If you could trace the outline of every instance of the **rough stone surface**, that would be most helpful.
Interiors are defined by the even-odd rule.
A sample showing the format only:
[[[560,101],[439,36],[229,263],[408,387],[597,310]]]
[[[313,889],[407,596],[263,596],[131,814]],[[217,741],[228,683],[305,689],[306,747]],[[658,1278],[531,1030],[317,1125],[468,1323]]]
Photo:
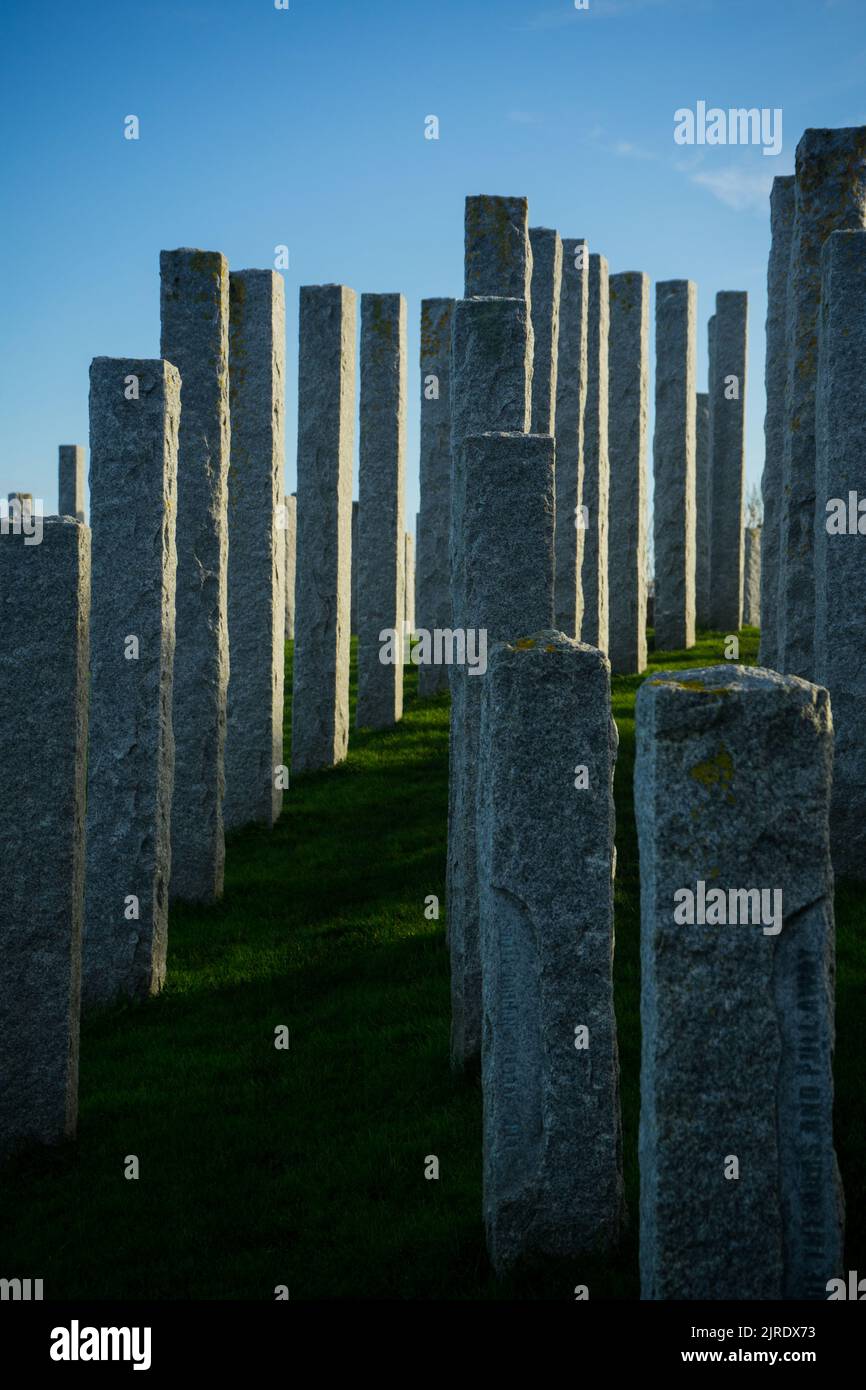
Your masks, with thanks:
[[[792,234],[786,320],[787,369],[785,403],[782,516],[780,525],[779,670],[808,678],[812,677],[815,615],[814,538],[815,525],[815,395],[821,280],[820,256],[823,243],[833,230],[859,230],[866,226],[866,128],[807,129],[797,146],[795,212]]]
[[[480,735],[478,823],[483,1006],[484,1215],[491,1261],[499,1273],[520,1262],[549,1257],[567,1259],[615,1245],[624,1219],[618,1052],[612,983],[614,835],[613,776],[618,734],[611,715],[609,665],[601,653],[550,630],[520,640],[516,627],[511,643],[494,646],[483,686]],[[589,787],[575,789],[575,767],[587,768]],[[587,1047],[577,1048],[577,1027],[588,1028]]]
[[[351,633],[357,635],[358,610],[357,605],[357,526],[359,505],[357,500],[353,500],[351,518]]]
[[[415,548],[414,536],[409,532],[405,532],[404,569],[405,580],[404,587],[404,619],[406,626],[406,634],[412,634],[415,630]]]
[[[422,299],[420,356],[421,384],[420,426],[420,513],[417,535],[417,619],[420,626],[429,631],[451,628],[451,611],[449,541],[451,521],[451,327],[455,300],[447,298]],[[429,697],[449,688],[448,666],[430,662],[418,667],[418,690],[421,697]]]
[[[28,544],[25,533],[0,534],[0,622],[7,640],[0,643],[0,746],[5,774],[0,780],[0,837],[6,869],[0,901],[0,1036],[2,1040],[2,1084],[0,1088],[0,1159],[32,1143],[53,1143],[74,1135],[77,1118],[81,953],[84,875],[84,830],[88,703],[88,624],[90,577],[90,532],[79,522],[65,517],[44,519],[41,544]]]
[[[555,489],[554,472],[555,445],[552,437],[510,433],[492,433],[466,439],[460,454],[466,482],[466,507],[463,532],[466,550],[466,629],[485,630],[487,644],[522,631],[551,626],[553,607]],[[452,1064],[456,1070],[478,1061],[481,1047],[481,968],[479,938],[476,808],[481,691],[487,676],[452,666],[452,701],[458,696],[459,721],[452,724],[448,857],[450,898],[448,914],[452,993]]]
[[[230,273],[230,372],[231,456],[228,491],[229,552],[228,569],[228,620],[231,666],[228,690],[224,814],[227,830],[256,822],[272,826],[281,814],[283,793],[275,771],[283,765],[285,598],[285,546],[280,524],[285,453],[285,301],[283,277],[275,271],[252,269]]]
[[[298,514],[296,591],[296,632],[293,669],[292,766],[297,773],[336,765],[345,758],[348,749],[351,573],[351,503],[355,405],[356,296],[352,290],[336,284],[300,288],[297,484]]]
[[[465,210],[464,298],[498,296],[530,300],[532,275],[532,253],[529,235],[527,198],[493,195],[475,195],[466,197]]]
[[[583,614],[582,570],[585,531],[579,523],[583,502],[589,294],[589,252],[586,240],[566,238],[563,242],[556,393],[556,574],[555,627],[570,637],[580,637]]]
[[[832,1142],[832,1090],[834,935],[828,819],[832,758],[832,726],[826,690],[764,670],[729,665],[664,673],[644,683],[638,692],[635,797],[641,872],[642,1050],[640,1134],[642,1299],[826,1299],[826,1280],[842,1271],[841,1193]],[[781,932],[769,935],[741,906],[734,925],[697,925],[676,923],[674,894],[688,889],[700,903],[702,892],[759,889],[769,892],[765,922],[772,922],[773,890],[781,891]]]
[[[295,592],[296,570],[297,520],[297,494],[284,497],[285,515],[284,550],[285,572],[284,588],[285,594],[285,640],[294,640],[295,630]]]
[[[87,784],[86,871],[82,995],[84,1007],[107,1005],[119,998],[142,998],[158,992],[165,980],[171,867],[171,820],[175,764],[172,706],[175,635],[176,533],[181,375],[165,361],[95,358],[90,370],[90,505],[92,536],[92,591],[90,625],[91,680]],[[139,379],[139,399],[127,400],[123,384],[130,374]]]
[[[695,413],[696,464],[696,567],[695,590],[696,628],[710,627],[710,594],[711,516],[712,500],[709,441],[709,393],[697,392],[696,396]]]
[[[783,482],[783,466],[787,364],[786,327],[787,292],[795,203],[795,176],[781,176],[774,178],[770,198],[771,220],[771,247],[768,261],[765,375],[766,403],[765,426],[765,455],[762,479],[763,517],[761,567],[761,618],[760,665],[775,670],[778,664],[778,612],[780,569],[780,534]]]
[[[655,421],[653,441],[654,491],[654,550],[655,572],[654,615],[656,649],[680,649],[692,646],[695,640],[695,540],[696,536],[695,473],[696,320],[697,292],[694,282],[685,280],[659,282],[656,287],[656,330]]]
[[[358,542],[358,683],[356,722],[361,727],[388,728],[401,718],[403,703],[403,661],[383,663],[380,659],[384,631],[397,632],[401,639],[405,605],[405,536],[404,523],[407,381],[407,333],[406,300],[399,294],[363,294],[361,302],[361,375]]]
[[[647,504],[647,448],[649,349],[649,276],[636,272],[625,272],[609,278],[609,465],[610,469],[608,585],[609,589],[609,656],[613,672],[638,674],[646,668]]]
[[[761,526],[745,528],[744,545],[744,624],[760,627],[761,621],[760,599],[761,589]]]
[[[866,875],[866,750],[862,720],[866,698],[866,614],[862,603],[866,552],[865,519],[850,507],[866,495],[866,259],[866,231],[834,231],[823,246],[816,399],[816,524],[815,531],[816,599],[815,654],[816,679],[830,690],[835,736],[835,754],[831,816],[832,855],[835,872],[862,880]],[[844,531],[837,526],[839,508],[827,507],[835,499],[844,507]]]
[[[588,513],[582,563],[583,616],[580,635],[583,641],[606,652],[609,637],[608,553],[609,496],[608,394],[609,302],[608,265],[604,256],[592,254],[589,258],[587,384],[585,415],[583,501]]]
[[[222,815],[227,688],[229,673],[227,610],[227,481],[230,446],[228,349],[229,307],[228,264],[220,253],[183,249],[160,252],[161,290],[161,356],[179,370],[182,383],[182,411],[179,436],[177,525],[176,642],[173,693],[175,772],[171,833],[171,897],[211,903],[222,895],[224,871],[224,832]]]
[[[532,228],[529,233],[532,255],[531,307],[534,342],[534,361],[532,389],[531,429],[534,434],[554,434],[556,409],[560,296],[562,275],[562,242],[557,231],[544,228]]]
[[[737,633],[742,623],[743,603],[743,507],[745,464],[745,417],[748,295],[744,292],[724,291],[716,295],[714,362],[715,378],[711,388],[714,392],[711,484],[712,492],[711,506],[710,607],[711,626],[727,633]]]
[[[79,445],[60,445],[58,452],[58,514],[72,516],[84,522],[84,447]]]

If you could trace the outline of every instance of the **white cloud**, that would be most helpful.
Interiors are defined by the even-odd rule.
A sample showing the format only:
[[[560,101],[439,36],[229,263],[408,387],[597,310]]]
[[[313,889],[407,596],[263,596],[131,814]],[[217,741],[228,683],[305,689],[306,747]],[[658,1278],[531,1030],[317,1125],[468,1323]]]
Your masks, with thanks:
[[[705,170],[692,175],[692,182],[707,188],[719,201],[737,211],[755,211],[767,215],[769,206],[768,199],[773,180],[773,173],[761,173],[731,167],[715,172]]]

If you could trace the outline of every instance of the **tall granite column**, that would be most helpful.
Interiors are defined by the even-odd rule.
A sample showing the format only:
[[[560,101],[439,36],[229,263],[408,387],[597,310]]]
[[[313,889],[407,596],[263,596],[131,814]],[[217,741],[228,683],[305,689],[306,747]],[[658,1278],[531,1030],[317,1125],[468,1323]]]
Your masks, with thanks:
[[[697,392],[696,396],[695,415],[696,498],[696,565],[695,592],[696,628],[706,629],[711,626],[710,615],[712,499],[709,424],[710,417],[709,393]]]
[[[415,553],[414,538],[411,532],[405,532],[404,567],[404,619],[406,626],[405,630],[407,638],[415,632]]]
[[[831,822],[832,862],[837,873],[862,880],[866,875],[866,752],[863,735],[863,714],[866,697],[866,617],[863,606],[863,587],[866,570],[866,535],[864,471],[866,448],[866,231],[833,231],[823,245],[816,398],[816,502],[815,535],[816,593],[815,676],[830,692],[835,740]]]
[[[641,1298],[715,1300],[827,1299],[826,1281],[843,1269],[841,1189],[832,1145],[834,928],[828,826],[833,734],[827,691],[766,670],[729,666],[661,673],[638,690],[635,801],[641,870],[642,1052],[639,1153],[641,1182]]]
[[[580,637],[583,615],[582,570],[585,534],[580,510],[583,505],[585,437],[585,410],[587,390],[589,283],[589,255],[587,242],[582,239],[564,239],[560,303],[555,427],[556,447],[556,578],[555,627],[570,637]]]
[[[745,528],[744,539],[744,584],[743,623],[756,627],[761,627],[760,593],[761,581],[761,525]]]
[[[484,1134],[484,1214],[490,1258],[497,1272],[542,1258],[570,1259],[615,1245],[625,1216],[617,1040],[613,993],[614,768],[618,739],[610,705],[610,669],[602,653],[549,630],[521,639],[515,626],[510,643],[495,644],[482,686],[478,822],[484,1015],[482,1066]],[[575,788],[575,765],[585,766],[589,784]]]
[[[780,532],[781,561],[778,666],[784,672],[811,678],[813,671],[815,611],[814,538],[815,526],[815,391],[817,367],[816,349],[820,303],[820,256],[823,243],[833,230],[858,230],[866,227],[866,128],[807,129],[797,146],[795,212],[791,244],[786,323],[787,367],[785,405],[782,514]]]
[[[90,532],[70,517],[44,518],[41,544],[29,544],[25,533],[0,533],[0,628],[8,638],[0,644],[0,755],[6,773],[0,780],[0,836],[6,868],[0,902],[0,1033],[3,1057],[0,1091],[0,1160],[33,1143],[54,1143],[74,1135],[77,1121],[81,956],[84,874],[84,831],[88,709],[88,623],[90,588]]]
[[[653,443],[654,479],[654,542],[655,576],[654,609],[656,649],[680,649],[692,646],[695,640],[695,445],[696,323],[697,289],[692,281],[676,280],[656,284],[656,344],[655,423]]]
[[[589,256],[587,397],[585,410],[583,504],[588,510],[588,522],[585,533],[582,567],[583,614],[581,636],[584,642],[607,652],[609,638],[608,553],[609,497],[610,474],[609,465],[608,411],[609,407],[608,376],[609,292],[607,260],[602,256],[593,254]]]
[[[285,641],[294,640],[295,630],[295,593],[296,571],[297,517],[297,497],[294,493],[284,498],[285,516],[284,554],[285,568],[284,588],[285,592]]]
[[[341,285],[302,286],[300,294],[297,481],[298,513],[295,636],[292,707],[292,767],[297,773],[334,766],[347,756],[349,726],[350,597],[352,486],[355,404],[356,297],[353,291]]]
[[[420,358],[421,382],[420,429],[420,517],[417,538],[417,617],[420,627],[432,633],[436,629],[443,631],[451,627],[449,536],[451,523],[451,326],[455,300],[446,298],[422,299]],[[428,697],[448,688],[448,667],[442,664],[424,663],[418,669],[419,696]]]
[[[358,547],[358,683],[356,725],[378,729],[390,727],[402,717],[403,699],[402,630],[405,602],[405,538],[404,521],[407,371],[406,300],[399,294],[363,294],[361,301],[361,371]],[[383,632],[397,632],[399,660],[382,663]]]
[[[516,297],[529,301],[531,292],[532,254],[528,225],[528,206],[526,198],[494,195],[474,195],[466,197],[464,225],[464,297],[489,296]]]
[[[609,656],[612,670],[617,673],[640,673],[646,668],[647,532],[647,447],[649,323],[649,277],[643,273],[627,272],[609,277],[609,456],[610,478],[609,505]]]
[[[222,814],[227,689],[229,672],[227,612],[227,481],[230,445],[228,347],[229,299],[228,264],[220,253],[183,249],[160,252],[161,292],[161,356],[179,370],[182,383],[182,412],[179,437],[177,518],[176,648],[173,691],[175,770],[171,832],[171,897],[211,903],[222,895],[224,871],[224,832]]]
[[[172,705],[175,652],[176,538],[181,377],[168,361],[95,358],[90,369],[90,509],[92,533],[92,591],[90,625],[90,729],[87,780],[86,870],[82,994],[86,1008],[155,994],[163,987],[166,969],[169,883],[171,876],[171,825],[175,762]],[[131,374],[139,381],[138,398],[126,399],[125,384]]]
[[[760,610],[761,616],[760,666],[777,669],[779,655],[778,643],[781,525],[787,360],[786,331],[787,293],[795,201],[795,176],[783,176],[774,178],[770,198],[771,228],[771,247],[768,261],[765,375],[766,401],[765,428],[765,453],[762,480],[763,513]]]
[[[532,256],[531,307],[534,342],[531,425],[532,433],[554,435],[556,408],[560,298],[562,274],[562,242],[557,231],[545,228],[531,228],[529,233]]]
[[[713,430],[711,488],[711,626],[726,633],[737,633],[742,623],[743,599],[743,506],[745,467],[745,415],[748,297],[746,292],[724,291],[716,295]]]
[[[357,529],[359,505],[357,500],[353,500],[351,514],[351,633],[357,636],[358,609],[357,602]]]
[[[79,445],[60,445],[58,452],[58,514],[72,516],[80,521],[84,521],[84,447]]]
[[[279,526],[285,455],[284,416],[285,388],[285,302],[283,277],[276,271],[252,269],[230,274],[230,399],[232,428],[228,496],[228,623],[231,667],[228,687],[224,814],[226,829],[235,829],[254,822],[272,826],[280,815],[283,792],[277,785],[276,769],[283,765],[283,715],[285,616],[285,549]]]

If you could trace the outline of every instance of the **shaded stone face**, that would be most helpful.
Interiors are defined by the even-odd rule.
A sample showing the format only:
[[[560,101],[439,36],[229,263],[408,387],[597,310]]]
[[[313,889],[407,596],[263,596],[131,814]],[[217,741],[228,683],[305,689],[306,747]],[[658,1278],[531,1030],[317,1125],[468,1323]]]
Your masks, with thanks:
[[[566,238],[563,242],[556,389],[555,433],[556,437],[556,581],[555,626],[571,638],[580,634],[583,615],[582,569],[585,531],[581,521],[580,509],[583,503],[585,428],[584,422],[587,386],[589,287],[589,252],[586,240]]]
[[[778,641],[781,525],[787,360],[786,339],[787,290],[795,201],[795,180],[792,175],[774,178],[770,200],[771,218],[771,246],[768,264],[765,374],[766,404],[765,427],[765,458],[762,479],[763,514],[760,612],[761,619],[760,665],[777,669],[779,652]]]
[[[522,298],[529,302],[532,276],[532,252],[529,238],[527,198],[490,195],[467,196],[465,204],[465,274],[464,297],[495,296]]]
[[[662,672],[644,682],[637,694],[635,796],[641,873],[642,1053],[639,1155],[641,1178],[641,1296],[645,1299],[826,1299],[826,1281],[842,1268],[841,1194],[832,1141],[832,1090],[834,935],[828,821],[833,739],[827,691],[769,671],[727,665],[704,669]]]
[[[711,539],[712,487],[710,460],[709,419],[709,393],[697,392],[695,410],[696,461],[696,572],[695,585],[696,607],[696,628],[705,628],[710,625]]]
[[[710,618],[712,626],[724,632],[738,632],[742,622],[743,600],[743,532],[742,523],[745,465],[745,412],[748,296],[745,292],[728,291],[717,294],[715,319],[712,435],[710,557]]]
[[[760,595],[761,589],[761,539],[762,527],[746,527],[744,541],[744,623],[751,626],[760,627],[761,623]]]
[[[229,668],[227,613],[227,484],[230,446],[228,348],[229,306],[228,264],[220,253],[190,249],[160,252],[161,296],[161,356],[179,370],[182,382],[182,413],[179,433],[176,614],[176,647],[173,694],[175,778],[172,812],[172,897],[211,903],[222,895],[224,868],[224,834],[222,814],[227,691]]]
[[[515,624],[510,642],[493,646],[481,700],[478,803],[479,897],[484,1013],[482,1065],[484,1124],[484,1213],[489,1253],[497,1273],[542,1257],[569,1258],[610,1248],[617,1241],[624,1215],[618,1053],[612,989],[614,829],[613,775],[618,739],[610,708],[609,665],[600,652],[547,629],[522,639]]]
[[[60,445],[58,452],[58,515],[71,515],[80,521],[84,521],[84,447],[77,445]]]
[[[351,503],[355,408],[356,297],[353,291],[338,284],[300,288],[297,487],[298,511],[295,645],[293,671],[292,768],[299,772],[334,766],[345,758],[348,746],[350,633]]]
[[[0,1087],[0,1159],[34,1143],[53,1143],[74,1136],[77,1121],[81,955],[84,873],[84,829],[88,712],[88,620],[90,601],[90,533],[84,525],[66,517],[45,519],[41,543],[29,546],[25,534],[0,534],[0,619],[3,631],[16,637],[0,644],[0,747],[6,769],[20,765],[22,748],[27,750],[26,776],[0,778],[0,838],[7,863],[16,869],[4,875],[0,931],[0,1020],[3,1052],[3,1083]],[[51,680],[39,680],[36,673],[51,668]]]
[[[85,921],[83,956],[83,1005],[106,1006],[119,998],[141,998],[157,993],[164,983],[167,951],[169,886],[171,875],[171,825],[175,764],[172,706],[175,656],[176,534],[181,377],[168,361],[95,358],[90,371],[90,491],[92,554],[90,739],[88,756]],[[127,399],[124,385],[132,374],[140,384],[137,398]]]
[[[656,285],[656,334],[655,423],[653,441],[654,494],[654,559],[655,569],[654,620],[657,649],[683,649],[695,644],[695,479],[696,287],[692,281],[667,281]]]
[[[609,461],[610,465],[608,582],[609,592],[609,654],[613,671],[631,673],[644,671],[646,664],[647,510],[647,447],[649,336],[649,277],[643,273],[627,272],[609,277],[610,326],[609,343]]]
[[[538,434],[555,434],[560,295],[562,275],[562,243],[557,231],[544,228],[532,228],[529,233],[532,255],[531,307],[534,341],[531,425],[532,432]]]
[[[420,512],[417,535],[417,619],[420,626],[430,631],[451,627],[450,565],[449,544],[451,521],[451,329],[455,300],[446,298],[422,300],[420,359],[421,391],[420,416]],[[448,668],[444,665],[426,664],[419,667],[418,686],[420,696],[431,696],[449,687]]]
[[[295,592],[296,570],[297,514],[297,499],[296,494],[284,497],[285,515],[284,554],[285,566],[285,640],[293,640],[295,633]]]
[[[585,642],[607,651],[609,635],[608,579],[609,469],[608,410],[609,406],[608,373],[609,294],[607,261],[602,255],[589,256],[587,394],[585,411],[583,504],[587,510],[582,569],[583,616],[580,635]]]

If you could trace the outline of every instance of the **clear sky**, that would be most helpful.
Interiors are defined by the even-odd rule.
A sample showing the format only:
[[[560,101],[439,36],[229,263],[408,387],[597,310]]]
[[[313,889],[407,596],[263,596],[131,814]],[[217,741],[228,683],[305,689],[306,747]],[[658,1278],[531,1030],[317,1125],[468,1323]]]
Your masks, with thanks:
[[[286,280],[288,331],[286,491],[294,490],[298,286],[338,280],[362,291],[401,291],[409,305],[410,397],[407,528],[413,531],[418,499],[418,318],[421,297],[462,293],[463,198],[478,192],[529,196],[531,224],[555,227],[607,256],[611,271],[642,270],[655,280],[693,278],[699,289],[699,388],[706,389],[706,321],[719,289],[747,289],[750,303],[747,475],[758,482],[763,464],[763,364],[769,185],[773,176],[793,172],[795,143],[806,126],[866,125],[866,0],[591,0],[585,12],[564,0],[295,0],[283,11],[270,0],[79,0],[74,4],[7,1],[2,10],[0,106],[4,154],[2,370],[0,377],[0,492],[29,491],[57,509],[57,445],[88,442],[88,370],[91,357],[159,355],[159,249],[186,245],[224,251],[233,268],[272,267],[277,244],[291,250]],[[677,146],[673,112],[701,102],[720,107],[782,108],[784,141],[778,157],[766,157],[759,146]],[[124,117],[140,119],[140,140],[124,139]],[[423,138],[428,115],[440,120],[440,140]]]

